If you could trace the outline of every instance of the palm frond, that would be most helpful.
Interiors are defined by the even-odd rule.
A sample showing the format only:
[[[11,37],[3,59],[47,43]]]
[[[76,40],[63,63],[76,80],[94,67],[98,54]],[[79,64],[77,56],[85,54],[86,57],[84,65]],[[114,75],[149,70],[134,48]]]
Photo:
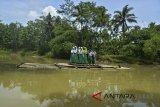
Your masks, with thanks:
[[[127,14],[126,17],[135,17],[135,14]]]
[[[131,23],[134,23],[132,22],[136,23],[138,22],[134,19],[130,18],[128,18],[127,21]]]
[[[133,7],[129,7],[127,10],[127,13],[134,9]]]
[[[128,17],[128,19],[134,19],[138,18],[134,16],[132,17]]]
[[[127,17],[125,16],[127,15],[129,11],[128,10],[128,5],[124,6],[126,7],[123,7],[122,13],[123,17]]]
[[[127,10],[128,9],[128,5],[125,5],[122,10],[123,11]]]
[[[121,12],[122,11],[114,11],[115,14],[122,15]]]

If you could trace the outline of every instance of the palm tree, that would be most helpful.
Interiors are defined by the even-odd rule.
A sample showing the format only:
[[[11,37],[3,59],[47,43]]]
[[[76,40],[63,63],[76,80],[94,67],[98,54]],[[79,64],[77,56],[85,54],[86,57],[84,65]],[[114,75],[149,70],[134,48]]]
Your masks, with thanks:
[[[137,23],[136,19],[135,21],[136,18],[134,14],[129,12],[134,9],[132,8],[134,7],[128,7],[128,5],[127,5],[123,7],[122,11],[116,11],[114,12],[115,14],[112,21],[113,22],[113,26],[114,26],[116,31],[117,29],[118,31],[119,27],[121,27],[123,35],[124,35],[127,30],[128,30],[129,26],[128,27],[127,22],[130,23],[134,23],[132,22]]]

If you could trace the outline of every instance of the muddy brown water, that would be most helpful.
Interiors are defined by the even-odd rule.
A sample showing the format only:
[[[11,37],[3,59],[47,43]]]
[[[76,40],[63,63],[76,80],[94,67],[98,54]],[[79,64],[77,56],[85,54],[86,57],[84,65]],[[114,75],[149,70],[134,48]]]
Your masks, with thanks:
[[[160,107],[160,66],[156,65],[157,66],[149,65],[126,65],[132,69],[128,70],[104,69],[63,69],[59,70],[35,69],[17,69],[14,64],[0,63],[1,67],[0,68],[0,107]],[[93,98],[92,96],[100,92],[102,93],[95,96],[97,99]],[[130,95],[135,97],[128,97]],[[124,95],[128,95],[125,98]],[[96,99],[102,100],[100,101]]]

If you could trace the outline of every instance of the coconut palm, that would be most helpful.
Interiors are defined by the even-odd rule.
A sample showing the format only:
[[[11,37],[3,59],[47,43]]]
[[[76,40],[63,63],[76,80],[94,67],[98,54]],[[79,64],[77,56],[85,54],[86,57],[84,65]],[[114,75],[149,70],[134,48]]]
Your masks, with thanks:
[[[132,8],[134,7],[128,7],[128,5],[127,5],[123,7],[122,11],[116,11],[114,12],[115,14],[112,21],[113,21],[113,25],[115,28],[115,30],[118,30],[120,27],[122,29],[122,33],[125,34],[126,30],[127,31],[129,27],[127,24],[128,23],[137,23],[136,19],[135,21],[136,18],[134,14],[129,12],[134,9]]]

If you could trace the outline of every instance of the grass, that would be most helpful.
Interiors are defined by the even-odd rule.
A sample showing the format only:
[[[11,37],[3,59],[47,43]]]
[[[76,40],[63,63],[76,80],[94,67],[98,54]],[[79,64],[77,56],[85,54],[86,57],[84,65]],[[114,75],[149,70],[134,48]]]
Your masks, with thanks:
[[[105,61],[117,63],[127,63],[134,64],[132,63],[137,63],[141,60],[138,58],[132,57],[120,55],[100,55],[99,58],[100,60]]]
[[[133,64],[148,65],[153,65],[151,64],[156,65],[160,64],[160,60],[159,62],[157,61],[151,60],[146,58],[144,59],[145,58],[133,57],[129,56],[117,55],[100,55],[99,58],[99,60],[104,61],[108,61],[109,63],[113,62],[111,63],[124,63]]]
[[[54,63],[53,59],[49,58],[46,58],[42,56],[39,56],[35,53],[37,52],[26,52],[20,51],[15,53],[8,51],[0,50],[0,60],[1,64],[3,61],[3,63],[7,62],[11,63],[18,64],[25,62],[36,63]]]

